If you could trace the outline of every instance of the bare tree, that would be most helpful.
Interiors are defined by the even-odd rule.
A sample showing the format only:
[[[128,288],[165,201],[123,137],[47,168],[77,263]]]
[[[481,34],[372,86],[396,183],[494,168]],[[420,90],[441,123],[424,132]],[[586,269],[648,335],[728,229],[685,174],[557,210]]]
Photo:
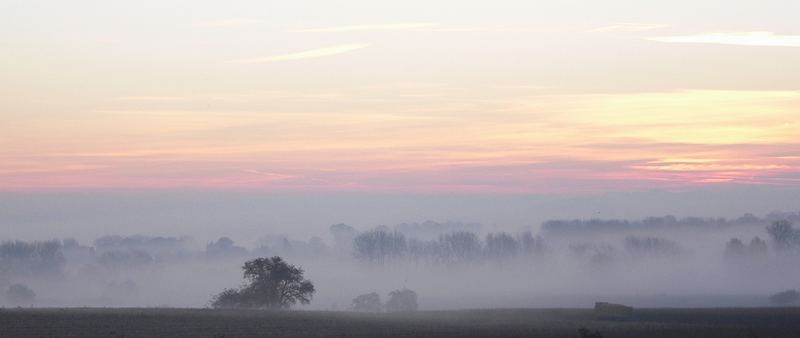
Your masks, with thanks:
[[[488,257],[496,259],[502,259],[516,256],[519,252],[519,242],[512,236],[504,232],[498,233],[491,233],[486,236],[486,252]]]
[[[800,238],[800,236],[789,221],[785,220],[781,220],[771,223],[766,229],[772,240],[776,251],[788,251],[796,248]]]
[[[454,261],[459,262],[468,262],[473,261],[479,258],[482,248],[480,241],[477,236],[473,233],[465,231],[459,231],[440,236],[439,241],[451,256]]]
[[[521,247],[521,251],[525,254],[530,255],[540,255],[544,253],[546,249],[544,242],[542,238],[538,236],[534,237],[530,231],[526,231],[519,236],[519,242]]]
[[[639,256],[668,256],[677,254],[681,252],[681,248],[677,242],[669,239],[654,237],[643,237],[627,236],[624,241],[624,245],[627,252],[632,255]]]
[[[384,263],[399,259],[405,254],[407,247],[406,237],[401,233],[396,231],[391,232],[382,229],[378,229],[363,233],[355,238],[354,243],[354,254],[356,258],[374,263]]]
[[[36,241],[32,242],[16,241],[3,242],[0,246],[0,273],[7,275],[26,275],[51,276],[60,275],[66,262],[65,258],[61,250],[61,242],[57,240],[50,241]]]

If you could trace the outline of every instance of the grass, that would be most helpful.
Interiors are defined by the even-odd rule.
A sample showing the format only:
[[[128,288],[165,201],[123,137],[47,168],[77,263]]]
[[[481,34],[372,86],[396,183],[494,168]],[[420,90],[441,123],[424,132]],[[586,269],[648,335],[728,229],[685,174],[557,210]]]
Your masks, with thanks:
[[[507,309],[444,311],[423,311],[407,314],[367,314],[343,312],[303,311],[247,311],[192,309],[123,309],[71,308],[67,309],[0,309],[0,336],[5,337],[263,337],[290,336],[308,337],[389,336],[430,336],[453,337],[484,336],[555,337],[580,337],[579,329],[586,328],[590,333],[599,332],[604,337],[800,337],[800,308],[731,308],[709,309],[637,309],[632,318],[622,321],[597,321],[591,309]]]

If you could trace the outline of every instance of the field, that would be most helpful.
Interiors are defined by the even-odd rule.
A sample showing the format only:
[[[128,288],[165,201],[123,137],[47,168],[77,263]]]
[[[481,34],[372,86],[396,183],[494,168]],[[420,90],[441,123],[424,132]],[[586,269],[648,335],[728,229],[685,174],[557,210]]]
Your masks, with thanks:
[[[422,311],[410,314],[366,314],[343,312],[297,311],[274,312],[270,311],[240,311],[189,309],[74,309],[0,309],[0,337],[190,337],[361,336],[448,336],[452,337],[481,336],[580,337],[579,330],[586,327],[592,334],[596,330],[604,337],[800,337],[800,308],[660,309],[637,309],[633,317],[623,321],[597,321],[591,309],[510,309],[443,311]]]

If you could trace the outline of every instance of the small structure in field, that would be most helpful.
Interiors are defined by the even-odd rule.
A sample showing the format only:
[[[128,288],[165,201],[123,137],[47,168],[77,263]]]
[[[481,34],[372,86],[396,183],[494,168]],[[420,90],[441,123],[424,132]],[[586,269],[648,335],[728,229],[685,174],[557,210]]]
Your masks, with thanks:
[[[630,318],[633,313],[633,308],[628,306],[623,305],[604,302],[595,302],[595,314],[598,319],[613,320],[617,320]]]

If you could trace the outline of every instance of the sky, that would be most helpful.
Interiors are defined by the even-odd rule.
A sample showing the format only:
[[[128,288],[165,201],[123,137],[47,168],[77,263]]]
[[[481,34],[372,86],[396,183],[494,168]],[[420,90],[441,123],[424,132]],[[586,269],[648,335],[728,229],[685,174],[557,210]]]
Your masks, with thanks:
[[[0,11],[0,190],[213,188],[313,192],[405,192],[576,193],[742,186],[798,188],[800,181],[800,1],[685,0],[521,1],[416,0],[398,1],[87,1],[3,0]]]

